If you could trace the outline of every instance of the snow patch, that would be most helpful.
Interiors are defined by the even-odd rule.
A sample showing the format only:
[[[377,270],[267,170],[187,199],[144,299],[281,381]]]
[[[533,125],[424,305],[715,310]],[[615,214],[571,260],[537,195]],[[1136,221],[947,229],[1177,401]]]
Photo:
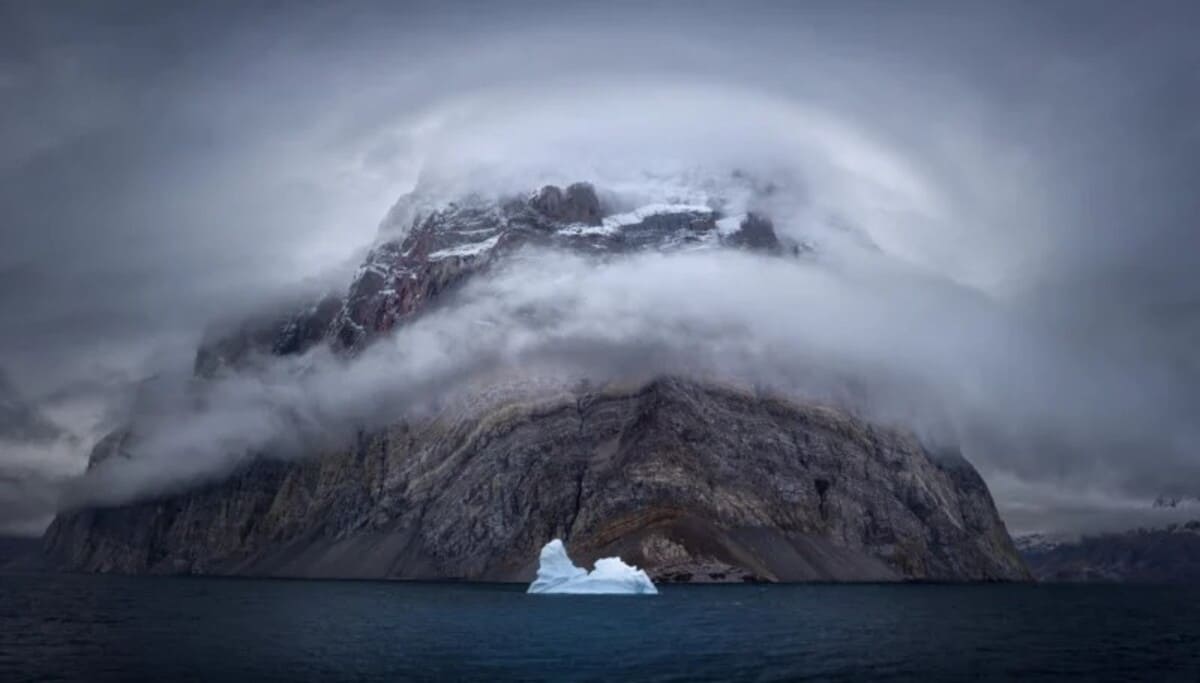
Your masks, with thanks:
[[[362,264],[357,270],[353,278],[353,282],[358,282],[368,274],[374,274],[386,279],[388,272],[386,265],[376,260],[377,254],[371,254],[368,261]]]
[[[469,243],[437,251],[429,254],[428,260],[439,260],[452,257],[457,257],[474,256],[491,250],[498,242],[501,236],[499,234],[489,239],[478,242]]]
[[[644,222],[647,218],[660,215],[688,213],[697,213],[711,215],[715,211],[706,205],[694,204],[681,204],[656,203],[643,206],[635,210],[616,214],[603,218],[601,225],[572,224],[558,230],[558,234],[566,236],[609,236],[619,233],[622,228]]]
[[[747,214],[739,214],[737,215],[729,216],[720,219],[716,221],[718,233],[724,236],[728,236],[740,232],[742,223],[746,220]]]
[[[579,223],[566,226],[558,230],[558,234],[566,236],[593,236],[595,235],[606,236],[614,234],[618,231],[618,226],[602,225],[598,226]]]
[[[666,214],[695,213],[712,214],[713,210],[706,205],[692,204],[650,204],[629,212],[617,214],[603,218],[603,227],[610,230],[616,230],[624,226],[638,224],[653,216]]]
[[[590,572],[574,565],[568,556],[561,540],[555,538],[545,545],[540,552],[537,578],[530,586],[527,592],[531,594],[548,593],[577,594],[657,594],[657,589],[643,570],[626,564],[618,557],[603,558],[596,561],[594,569]]]

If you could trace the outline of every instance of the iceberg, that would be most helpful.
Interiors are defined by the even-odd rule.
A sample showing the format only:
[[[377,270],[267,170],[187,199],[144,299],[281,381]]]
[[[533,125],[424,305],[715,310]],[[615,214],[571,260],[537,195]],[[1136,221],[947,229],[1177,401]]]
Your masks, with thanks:
[[[561,540],[555,538],[545,545],[540,552],[537,576],[526,591],[531,594],[548,593],[573,594],[658,594],[657,589],[644,571],[626,564],[618,557],[601,558],[596,561],[594,569],[590,572],[574,565],[568,556]]]

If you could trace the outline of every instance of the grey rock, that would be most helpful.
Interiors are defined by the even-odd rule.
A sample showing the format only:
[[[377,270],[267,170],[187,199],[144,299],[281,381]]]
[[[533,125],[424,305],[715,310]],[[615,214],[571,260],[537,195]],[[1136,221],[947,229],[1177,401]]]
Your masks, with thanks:
[[[978,474],[960,457],[933,457],[911,435],[875,426],[835,409],[806,405],[727,386],[675,378],[660,378],[641,385],[547,389],[442,411],[437,418],[401,421],[338,451],[290,461],[259,459],[218,483],[180,494],[117,508],[73,510],[59,515],[44,536],[44,551],[54,566],[76,571],[528,581],[534,575],[538,549],[551,538],[563,537],[577,563],[615,554],[646,569],[659,581],[786,581],[1023,580],[1029,577]],[[300,354],[321,343],[348,355],[450,298],[456,288],[514,250],[530,244],[608,258],[635,251],[703,247],[783,251],[768,218],[752,214],[731,237],[716,231],[717,212],[691,209],[654,213],[611,229],[587,229],[604,221],[592,186],[580,183],[498,202],[472,197],[428,213],[415,212],[410,230],[373,248],[344,295],[326,296],[287,314],[271,311],[207,341],[197,354],[196,375],[201,378],[237,371],[258,356]],[[120,430],[94,448],[91,464],[131,454],[137,430]]]
[[[481,409],[444,412],[435,419],[407,422],[359,438],[351,447],[300,461],[259,460],[225,480],[188,493],[117,508],[80,510],[59,515],[43,537],[46,554],[59,569],[93,572],[527,581],[533,578],[539,548],[551,538],[563,538],[577,563],[615,554],[648,570],[656,581],[1004,581],[1029,579],[981,478],[964,460],[934,459],[910,434],[874,426],[834,409],[797,403],[735,387],[662,377],[638,386],[613,386],[501,401]]]
[[[734,246],[752,249],[757,249],[773,253],[779,253],[782,248],[781,244],[774,230],[774,225],[770,219],[757,213],[750,213],[742,222],[738,231],[730,236],[729,243]]]
[[[535,209],[552,221],[569,224],[578,223],[589,225],[601,225],[601,210],[598,198],[592,185],[585,183],[575,183],[568,186],[565,191],[553,185],[544,186],[531,202]]]

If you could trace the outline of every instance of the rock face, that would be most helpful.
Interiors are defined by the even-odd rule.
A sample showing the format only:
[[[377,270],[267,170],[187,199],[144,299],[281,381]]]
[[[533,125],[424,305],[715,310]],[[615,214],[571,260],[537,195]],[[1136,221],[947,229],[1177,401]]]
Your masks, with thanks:
[[[182,495],[115,509],[86,510],[60,516],[45,534],[45,550],[57,567],[92,572],[231,574],[283,576],[528,581],[534,577],[539,549],[552,538],[565,539],[576,562],[588,567],[598,557],[618,556],[660,581],[772,581],[1023,580],[1029,577],[978,474],[962,459],[933,459],[910,435],[869,425],[833,409],[802,405],[733,388],[662,377],[642,385],[563,393],[395,427],[361,438],[353,448],[300,462],[259,461],[219,484]]]
[[[1146,582],[1193,583],[1200,582],[1200,519],[1181,524],[1174,524],[1162,529],[1146,529],[1084,537],[1073,541],[1048,543],[1039,541],[1037,535],[1020,539],[1019,548],[1035,576],[1042,581],[1087,582]]]
[[[545,186],[531,201],[531,206],[544,216],[554,221],[569,224],[579,224],[597,226],[602,225],[600,203],[592,186],[585,183],[576,183],[567,187],[564,191],[555,186]]]

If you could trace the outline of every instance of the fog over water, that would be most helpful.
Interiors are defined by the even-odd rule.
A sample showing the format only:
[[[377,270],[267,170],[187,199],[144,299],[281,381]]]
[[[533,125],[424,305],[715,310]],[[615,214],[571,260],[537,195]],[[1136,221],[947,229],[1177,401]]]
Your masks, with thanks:
[[[848,376],[865,381],[867,414],[958,445],[985,476],[1012,530],[1122,528],[1195,512],[1151,508],[1157,496],[1200,496],[1200,229],[1200,50],[1193,37],[1200,18],[1190,4],[1003,3],[968,8],[961,3],[596,3],[356,3],[330,7],[297,3],[214,4],[192,9],[154,3],[5,3],[0,9],[0,368],[0,530],[36,532],[60,504],[127,501],[222,474],[251,452],[296,453],[421,407],[485,373],[547,371],[601,378],[661,370],[700,371],[808,397],[835,398]],[[544,182],[593,181],[605,197],[633,206],[675,184],[688,187],[737,169],[777,188],[764,205],[782,235],[815,245],[817,256],[800,262],[733,253],[654,254],[602,263],[558,253],[528,252],[487,280],[471,283],[458,299],[347,363],[322,351],[202,387],[189,380],[195,348],[213,321],[232,320],[303,290],[345,286],[397,199],[416,188],[422,197],[525,192]],[[78,477],[93,442],[134,413],[144,429],[137,463]]]

